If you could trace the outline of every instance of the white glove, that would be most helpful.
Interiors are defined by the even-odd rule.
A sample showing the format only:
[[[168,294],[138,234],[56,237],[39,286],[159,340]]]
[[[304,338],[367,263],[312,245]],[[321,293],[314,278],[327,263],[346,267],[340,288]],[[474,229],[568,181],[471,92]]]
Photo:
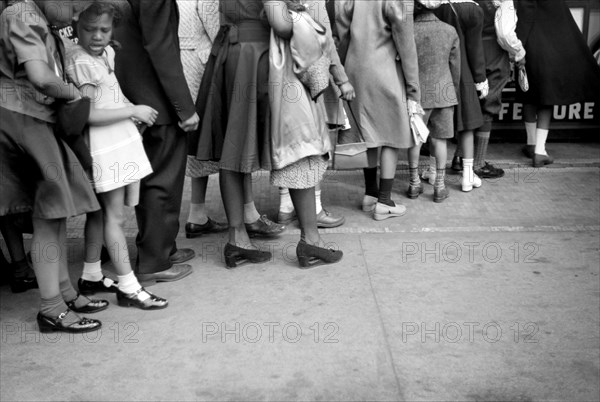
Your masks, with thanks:
[[[480,94],[479,99],[483,99],[483,98],[487,97],[487,96],[489,92],[489,84],[487,78],[484,82],[475,84],[476,88],[476,89]]]

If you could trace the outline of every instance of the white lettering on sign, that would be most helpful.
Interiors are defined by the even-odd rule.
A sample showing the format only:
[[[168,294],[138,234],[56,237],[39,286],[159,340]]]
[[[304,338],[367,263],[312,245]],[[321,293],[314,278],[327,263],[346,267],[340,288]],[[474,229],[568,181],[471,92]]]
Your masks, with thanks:
[[[591,120],[595,119],[594,112],[595,102],[587,102],[585,103],[577,103],[569,105],[555,105],[553,111],[553,120]],[[520,121],[523,117],[523,105],[519,103],[502,103],[498,116],[498,121],[509,120]]]

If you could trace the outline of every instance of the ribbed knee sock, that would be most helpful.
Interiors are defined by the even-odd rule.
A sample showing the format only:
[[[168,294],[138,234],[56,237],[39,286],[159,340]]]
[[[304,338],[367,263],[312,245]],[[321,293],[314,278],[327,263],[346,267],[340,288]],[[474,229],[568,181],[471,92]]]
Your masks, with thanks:
[[[482,168],[484,164],[488,146],[490,136],[490,132],[479,132],[475,134],[475,149],[474,168],[477,169]]]
[[[420,179],[418,173],[418,167],[409,167],[409,184],[412,186],[416,186],[420,184]]]
[[[441,169],[436,169],[436,176],[434,184],[434,187],[441,189],[445,188],[445,168]]]
[[[374,197],[378,197],[379,191],[377,180],[377,166],[372,168],[363,168],[363,171],[365,183],[365,194]]]
[[[390,206],[394,206],[395,204],[391,199],[391,192],[393,185],[394,179],[380,179],[378,198],[378,202]]]

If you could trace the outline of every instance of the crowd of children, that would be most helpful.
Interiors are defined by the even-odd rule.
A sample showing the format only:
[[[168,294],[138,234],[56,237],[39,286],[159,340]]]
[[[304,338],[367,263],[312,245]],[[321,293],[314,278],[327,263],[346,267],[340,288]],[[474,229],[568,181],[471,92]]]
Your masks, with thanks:
[[[390,197],[400,148],[408,150],[410,176],[406,196],[416,199],[424,190],[421,178],[433,185],[434,202],[443,202],[450,195],[445,183],[447,140],[456,136],[459,146],[450,166],[462,172],[461,190],[467,192],[482,185],[481,178],[501,177],[503,172],[485,161],[493,116],[500,111],[501,94],[510,73],[510,62],[531,68],[531,92],[519,94],[526,101],[527,152],[537,167],[553,163],[544,146],[548,134],[547,109],[566,90],[568,102],[599,98],[600,70],[565,13],[565,4],[549,9],[539,0],[508,0],[455,0],[313,1],[306,5],[296,1],[220,1],[221,20],[216,1],[195,1],[189,12],[212,16],[189,23],[206,25],[181,43],[178,39],[178,11],[176,1],[87,1],[21,0],[2,2],[0,33],[0,173],[0,226],[12,260],[9,280],[13,293],[39,287],[41,303],[37,319],[40,331],[86,332],[100,328],[100,321],[79,316],[107,309],[109,301],[86,297],[100,291],[116,293],[118,304],[148,310],[166,308],[168,301],[147,291],[139,282],[174,281],[191,274],[191,266],[182,263],[194,257],[194,251],[175,247],[187,153],[193,154],[186,166],[193,181],[192,210],[185,230],[189,238],[227,229],[226,225],[211,220],[204,209],[207,176],[220,170],[220,183],[229,223],[229,242],[223,251],[228,268],[244,260],[255,263],[268,261],[271,255],[250,243],[251,234],[278,235],[284,228],[257,213],[246,178],[253,171],[266,168],[272,171],[271,182],[281,188],[281,221],[299,217],[302,234],[296,253],[301,267],[339,262],[343,252],[325,247],[316,227],[335,227],[345,221],[321,208],[319,183],[328,164],[324,156],[331,150],[320,89],[312,94],[320,79],[319,63],[325,64],[326,79],[351,106],[350,127],[360,130],[374,165],[364,168],[365,192],[362,208],[379,220],[403,215],[407,208]],[[580,78],[570,76],[563,90],[548,70],[559,54],[542,48],[550,42],[533,22],[540,17],[530,13],[539,4],[546,17],[569,28],[571,56],[583,59]],[[66,246],[66,218],[87,213],[84,268],[76,291],[68,274]],[[269,79],[284,80],[292,61],[310,98],[303,110],[298,102],[273,104],[272,85],[265,85]],[[431,166],[419,175],[418,164],[421,145],[411,134],[410,121],[415,114],[422,114],[430,132]],[[123,228],[126,206],[136,206],[138,258],[132,265]],[[87,127],[79,133],[85,142],[84,150],[67,145],[65,126],[73,129],[80,123]],[[235,98],[234,79],[255,86],[258,98]],[[103,244],[116,271],[117,282],[105,277],[101,269]],[[269,111],[283,115],[279,133],[269,132]],[[32,232],[32,251],[28,257],[21,241],[23,232]],[[185,57],[200,57],[185,50],[204,43],[202,59],[185,62]],[[188,132],[195,135],[197,149],[186,149]],[[306,70],[297,59],[311,57],[317,55]],[[73,41],[59,33],[72,26]],[[291,12],[292,20],[267,11]],[[196,42],[193,35],[204,35],[205,42]],[[310,43],[313,36],[327,45]],[[334,28],[338,50],[332,45]],[[303,26],[290,23],[302,18]]]

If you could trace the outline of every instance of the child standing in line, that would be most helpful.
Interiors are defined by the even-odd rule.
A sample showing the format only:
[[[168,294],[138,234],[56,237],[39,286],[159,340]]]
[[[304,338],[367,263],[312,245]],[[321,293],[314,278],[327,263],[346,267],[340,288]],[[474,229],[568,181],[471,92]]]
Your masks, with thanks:
[[[114,50],[109,44],[112,38],[112,31],[119,18],[118,9],[110,3],[92,2],[80,13],[76,28],[79,44],[69,48],[66,55],[66,71],[68,79],[75,84],[84,95],[92,98],[92,108],[89,120],[89,148],[94,163],[93,184],[103,208],[104,240],[107,245],[118,276],[117,298],[120,306],[133,306],[143,309],[161,309],[167,307],[168,301],[147,291],[141,286],[131,268],[125,235],[123,229],[125,199],[135,199],[135,193],[139,180],[151,173],[152,169],[143,147],[142,140],[134,121],[138,121],[150,126],[155,122],[159,112],[148,106],[131,104],[123,96],[114,73]],[[103,227],[99,226],[95,229],[101,231]],[[136,201],[127,204],[135,205]]]
[[[40,289],[41,304],[37,319],[40,331],[88,332],[99,329],[102,322],[78,316],[76,312],[91,313],[107,309],[108,301],[92,300],[77,294],[70,281],[67,264],[66,241],[66,218],[98,210],[99,206],[82,168],[72,151],[54,133],[56,118],[54,100],[77,101],[82,97],[76,87],[61,80],[62,66],[58,52],[58,43],[50,30],[51,26],[68,25],[77,11],[76,1],[16,1],[4,9],[0,17],[0,83],[3,94],[0,99],[0,167],[2,188],[0,192],[0,217],[30,211],[33,219],[32,261]]]
[[[433,202],[442,202],[450,195],[445,185],[445,172],[447,156],[447,145],[446,141],[454,136],[454,107],[459,103],[457,94],[460,77],[460,47],[458,35],[453,27],[440,21],[431,10],[440,6],[442,0],[416,0],[415,7],[414,27],[419,66],[419,79],[421,91],[421,104],[425,111],[424,118],[428,125],[436,165],[435,178],[432,183],[434,187]],[[412,199],[417,198],[423,191],[418,172],[418,165],[421,145],[417,146],[408,149],[410,180],[407,196]]]

